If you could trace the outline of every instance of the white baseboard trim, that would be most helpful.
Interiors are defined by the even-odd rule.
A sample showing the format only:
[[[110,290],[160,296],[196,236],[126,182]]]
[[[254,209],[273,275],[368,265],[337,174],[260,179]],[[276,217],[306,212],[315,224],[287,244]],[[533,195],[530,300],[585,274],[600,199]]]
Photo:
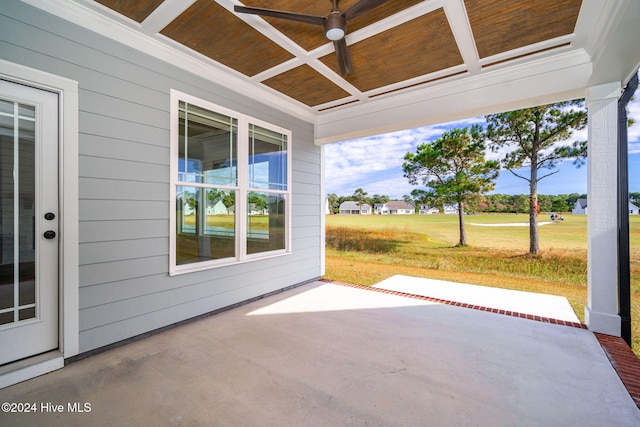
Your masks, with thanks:
[[[35,377],[60,369],[64,366],[64,359],[62,355],[59,351],[53,351],[6,365],[0,368],[0,389],[10,386]]]

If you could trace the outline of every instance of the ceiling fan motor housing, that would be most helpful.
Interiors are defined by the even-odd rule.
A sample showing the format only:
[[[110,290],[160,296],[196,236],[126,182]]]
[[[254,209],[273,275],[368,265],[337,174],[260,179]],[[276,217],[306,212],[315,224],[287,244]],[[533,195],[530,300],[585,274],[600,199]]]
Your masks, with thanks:
[[[342,39],[346,33],[346,28],[347,22],[345,17],[338,11],[332,11],[326,18],[324,25],[324,29],[326,37],[330,40],[335,41]]]

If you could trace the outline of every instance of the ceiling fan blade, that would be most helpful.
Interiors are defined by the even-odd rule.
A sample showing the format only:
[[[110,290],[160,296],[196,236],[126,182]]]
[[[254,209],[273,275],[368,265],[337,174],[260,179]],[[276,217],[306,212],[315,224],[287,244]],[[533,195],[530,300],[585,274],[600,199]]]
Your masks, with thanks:
[[[343,12],[342,14],[347,20],[355,18],[389,1],[390,0],[361,0]]]
[[[312,15],[302,14],[290,12],[267,9],[238,6],[234,6],[234,12],[253,14],[290,20],[300,22],[323,26],[324,25],[325,17]]]
[[[353,67],[346,42],[344,38],[333,42],[336,53],[341,75],[345,75],[350,73],[353,71]]]

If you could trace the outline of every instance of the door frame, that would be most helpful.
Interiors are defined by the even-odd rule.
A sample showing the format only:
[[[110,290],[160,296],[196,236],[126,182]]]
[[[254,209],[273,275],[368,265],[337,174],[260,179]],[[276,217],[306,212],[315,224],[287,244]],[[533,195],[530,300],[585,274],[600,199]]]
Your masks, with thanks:
[[[35,69],[0,59],[0,79],[56,93],[59,99],[59,217],[59,292],[59,347],[57,351],[37,356],[6,365],[0,368],[0,388],[64,367],[64,359],[79,354],[79,237],[78,192],[79,175],[78,164],[78,82]]]

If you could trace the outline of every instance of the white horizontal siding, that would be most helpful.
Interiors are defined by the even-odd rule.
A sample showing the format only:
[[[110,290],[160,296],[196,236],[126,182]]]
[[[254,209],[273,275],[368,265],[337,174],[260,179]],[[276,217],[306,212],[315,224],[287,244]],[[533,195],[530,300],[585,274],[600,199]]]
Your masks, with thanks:
[[[79,181],[79,197],[86,200],[91,199],[98,200],[102,199],[109,200],[137,200],[166,201],[168,197],[169,191],[168,183],[158,182],[124,182],[120,180],[97,178],[82,177]]]
[[[121,240],[126,241],[134,239],[144,239],[168,236],[168,220],[152,220],[146,219],[144,220],[114,221],[80,221],[79,227],[80,237],[80,243],[107,241],[116,241]]]
[[[177,322],[319,276],[320,272],[321,241],[320,148],[313,145],[313,125],[302,121],[177,68],[14,0],[5,0],[0,11],[0,51],[3,59],[79,81],[79,147],[80,351],[86,351]],[[169,89],[175,89],[291,130],[292,134],[292,188],[293,238],[291,255],[172,277],[168,276],[169,226],[169,126]]]
[[[81,243],[79,252],[80,264],[85,266],[94,264],[131,259],[135,259],[143,254],[145,257],[163,255],[168,256],[169,242],[167,237],[158,237],[160,238],[136,239]]]

